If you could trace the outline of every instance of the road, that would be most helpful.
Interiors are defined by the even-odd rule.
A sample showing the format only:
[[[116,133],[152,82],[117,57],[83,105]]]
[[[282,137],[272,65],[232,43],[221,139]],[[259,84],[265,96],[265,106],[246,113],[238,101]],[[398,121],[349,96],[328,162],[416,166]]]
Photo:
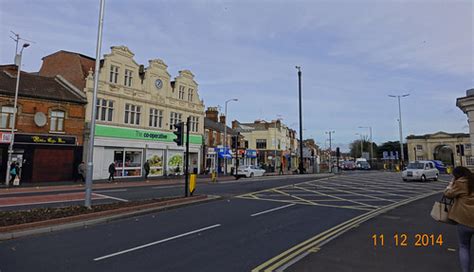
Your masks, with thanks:
[[[230,271],[271,270],[292,265],[298,260],[298,256],[310,250],[315,236],[329,241],[348,229],[341,228],[352,222],[362,223],[364,218],[376,215],[387,207],[394,207],[425,197],[443,190],[449,177],[444,177],[438,182],[421,183],[417,182],[403,183],[397,173],[368,172],[361,174],[344,175],[318,180],[273,180],[272,187],[251,185],[251,190],[222,200],[115,221],[86,228],[68,230],[31,237],[27,237],[0,243],[1,271]],[[231,184],[245,187],[245,183],[239,184]]]

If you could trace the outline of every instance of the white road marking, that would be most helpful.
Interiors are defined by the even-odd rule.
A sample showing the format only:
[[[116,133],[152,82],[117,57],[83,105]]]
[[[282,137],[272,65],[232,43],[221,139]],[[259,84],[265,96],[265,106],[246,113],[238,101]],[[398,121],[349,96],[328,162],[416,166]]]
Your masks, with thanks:
[[[95,192],[100,193],[104,193],[117,192],[121,192],[128,191],[128,189],[112,189],[110,190],[98,190]]]
[[[173,185],[169,186],[157,186],[151,188],[153,189],[162,189],[175,188],[182,187],[182,185]]]
[[[100,196],[106,198],[108,198],[124,202],[128,202],[128,200],[120,198],[110,196],[96,193],[92,193],[95,195]]]
[[[252,217],[271,212],[282,209],[296,205],[296,204],[292,203],[294,204],[290,204],[282,206],[267,210],[261,212],[255,213],[251,215]]]
[[[125,250],[107,255],[93,259],[94,261],[98,261],[112,257],[130,252],[137,250],[155,245],[162,243],[179,238],[196,233],[204,231],[215,228],[221,226],[221,224],[217,224],[210,226],[199,229],[185,233],[171,237],[167,238],[157,241],[139,246]]]

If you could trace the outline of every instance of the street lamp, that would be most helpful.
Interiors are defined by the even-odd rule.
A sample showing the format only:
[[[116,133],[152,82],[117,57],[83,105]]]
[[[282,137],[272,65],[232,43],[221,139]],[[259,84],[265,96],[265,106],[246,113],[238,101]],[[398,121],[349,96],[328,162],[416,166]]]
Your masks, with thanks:
[[[401,162],[401,166],[403,166],[404,162],[403,142],[402,129],[402,124],[401,107],[400,98],[403,98],[408,96],[411,94],[406,94],[402,95],[388,95],[389,97],[396,98],[398,99],[399,115],[399,125],[400,143]]]
[[[372,163],[373,157],[373,148],[372,131],[372,127],[370,126],[360,126],[357,128],[364,128],[369,129],[370,136],[369,140],[370,148],[370,160]]]
[[[330,170],[331,173],[332,171],[332,166],[331,168],[332,158],[332,135],[333,133],[334,135],[335,131],[327,131],[324,133],[329,135],[329,159],[328,166]]]
[[[224,150],[227,151],[227,124],[226,126],[227,118],[227,106],[228,102],[234,101],[238,101],[238,99],[237,98],[233,98],[225,101],[225,120],[226,122],[224,124]],[[224,154],[224,174],[227,174],[227,158]]]
[[[277,114],[277,119],[275,121],[275,125],[274,142],[274,172],[276,172],[277,156],[277,123],[279,120],[283,120],[284,119],[280,117],[283,115]]]
[[[301,78],[302,74],[300,66],[295,66],[295,67],[298,71],[298,76],[299,96],[299,113],[300,133],[300,153],[299,172],[301,174],[303,174],[304,170],[303,163],[303,133],[302,114],[302,99],[301,82]]]
[[[15,91],[14,106],[14,111],[12,115],[11,130],[11,138],[9,146],[8,155],[7,167],[6,178],[6,186],[9,186],[10,172],[10,166],[12,158],[13,149],[15,132],[15,126],[17,110],[17,106],[19,87],[20,80],[21,62],[23,49],[28,47],[31,44],[27,43],[24,43],[21,48],[20,53],[16,52],[15,60],[15,64],[17,64],[17,75]],[[17,39],[16,41],[18,45],[18,43],[19,38],[17,35]]]
[[[362,158],[363,152],[363,135],[359,133],[354,134],[357,135],[359,135],[361,139],[360,141],[361,145],[361,154],[360,158]]]

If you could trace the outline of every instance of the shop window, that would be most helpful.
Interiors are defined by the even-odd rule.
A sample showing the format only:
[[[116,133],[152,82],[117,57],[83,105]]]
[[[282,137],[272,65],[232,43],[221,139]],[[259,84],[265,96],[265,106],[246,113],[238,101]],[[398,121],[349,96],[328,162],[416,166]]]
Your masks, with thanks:
[[[161,128],[162,127],[163,117],[163,111],[161,110],[151,108],[150,111],[149,126],[152,127],[157,127]]]
[[[133,72],[131,70],[127,69],[125,69],[124,78],[124,85],[130,87],[132,86],[132,74]]]
[[[140,123],[141,110],[141,106],[134,105],[130,104],[127,103],[125,106],[125,110],[124,123],[126,124],[139,125]]]
[[[119,67],[114,65],[111,65],[110,72],[110,76],[109,81],[112,83],[117,83],[118,81],[118,79]]]
[[[50,118],[50,131],[64,131],[64,122],[65,112],[63,111],[51,111]]]
[[[141,176],[142,162],[142,151],[122,150],[115,150],[114,153],[114,160],[116,167],[116,176],[121,177],[121,176],[125,177],[132,176]]]
[[[105,121],[111,122],[112,120],[113,114],[114,102],[110,100],[102,99],[97,99],[96,108],[96,120]]]
[[[11,128],[13,124],[13,120],[14,108],[10,106],[2,106],[1,111],[0,124],[0,128]]]

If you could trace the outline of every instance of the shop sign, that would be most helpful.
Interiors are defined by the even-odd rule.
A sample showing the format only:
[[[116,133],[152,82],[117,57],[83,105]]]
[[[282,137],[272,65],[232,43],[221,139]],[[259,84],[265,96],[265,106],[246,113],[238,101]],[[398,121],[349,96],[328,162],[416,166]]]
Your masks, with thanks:
[[[176,137],[173,133],[150,130],[135,129],[101,125],[96,125],[95,135],[98,136],[104,137],[119,138],[141,140],[149,141],[168,142],[172,142]],[[202,144],[202,135],[190,135],[190,144]]]
[[[11,135],[12,135],[11,133],[1,132],[0,133],[0,143],[10,143],[11,141]]]
[[[15,143],[38,144],[63,145],[75,145],[76,143],[76,139],[75,137],[67,136],[45,135],[27,134],[16,134],[15,137]]]
[[[245,156],[248,158],[256,158],[257,156],[257,152],[258,151],[254,150],[247,149],[246,152]]]

